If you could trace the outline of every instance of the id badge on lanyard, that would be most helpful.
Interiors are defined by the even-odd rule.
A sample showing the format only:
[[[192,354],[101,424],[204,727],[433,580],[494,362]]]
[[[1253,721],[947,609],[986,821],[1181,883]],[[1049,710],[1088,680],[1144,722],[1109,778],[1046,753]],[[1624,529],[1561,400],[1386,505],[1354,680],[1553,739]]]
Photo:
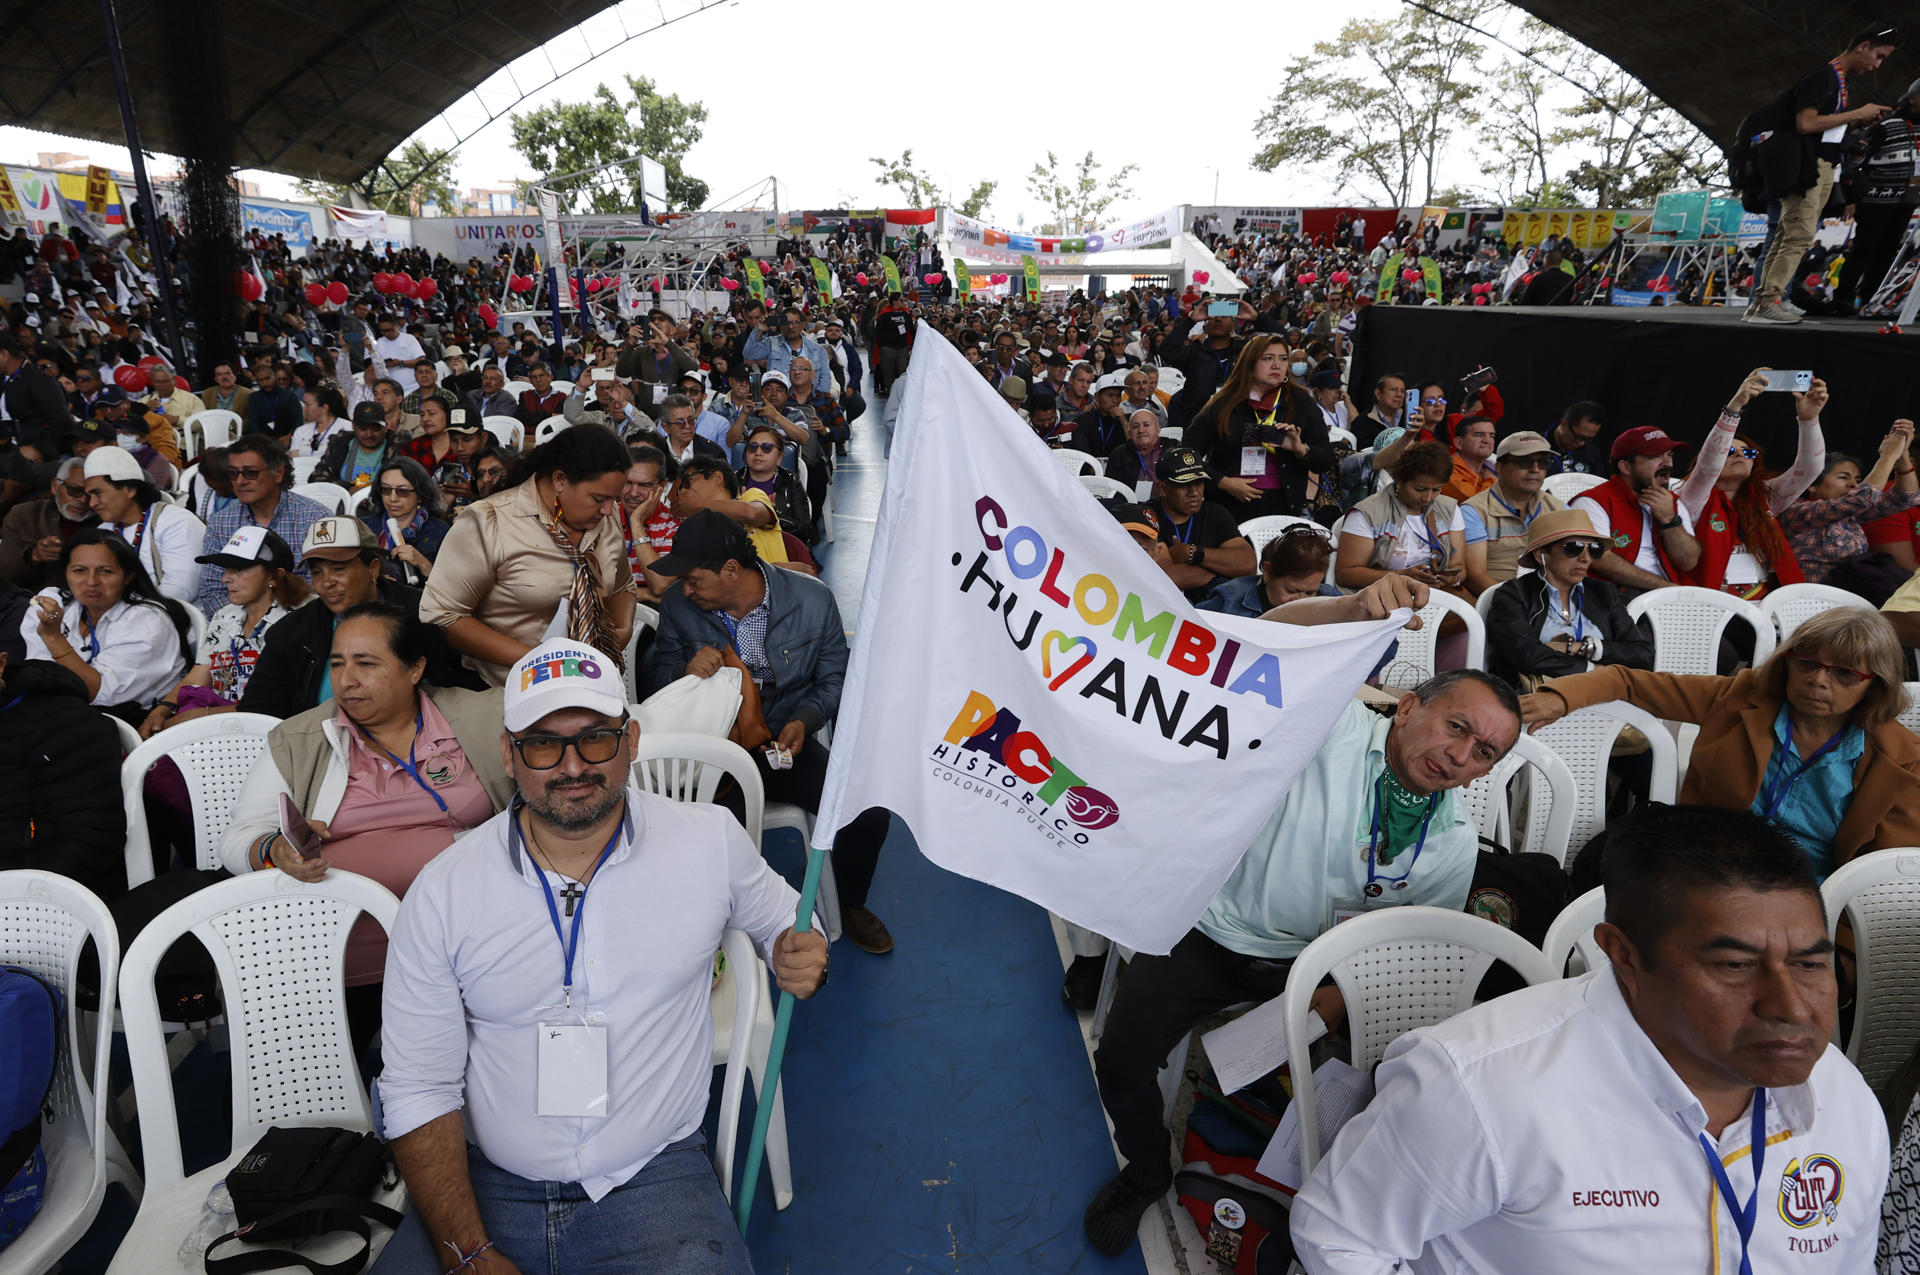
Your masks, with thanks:
[[[1239,477],[1248,478],[1265,477],[1267,470],[1268,453],[1264,446],[1243,446],[1241,450],[1240,469]]]
[[[572,992],[574,964],[588,889],[565,889],[570,926],[563,930],[560,911],[545,871],[534,863],[563,959],[562,1003],[539,1009],[536,1025],[536,1114],[543,1117],[606,1118],[610,1107],[608,1027],[604,1013],[575,1006]],[[588,887],[617,844],[624,826],[617,826],[587,879]],[[517,810],[510,817],[511,838],[521,840]]]

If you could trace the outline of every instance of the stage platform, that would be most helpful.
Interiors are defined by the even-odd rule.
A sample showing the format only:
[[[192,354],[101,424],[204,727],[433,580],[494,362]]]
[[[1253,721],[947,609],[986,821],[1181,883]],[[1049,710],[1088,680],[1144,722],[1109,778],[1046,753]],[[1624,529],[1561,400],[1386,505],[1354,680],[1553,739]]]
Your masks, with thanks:
[[[1726,307],[1372,307],[1361,312],[1350,394],[1363,410],[1370,407],[1372,382],[1386,371],[1447,381],[1457,399],[1459,378],[1482,363],[1494,367],[1508,408],[1499,430],[1550,429],[1568,403],[1588,398],[1608,408],[1608,431],[1653,424],[1690,443],[1702,438],[1746,372],[1758,366],[1811,370],[1828,382],[1833,397],[1822,419],[1830,449],[1870,455],[1894,418],[1920,418],[1920,331],[1899,336],[1879,334],[1880,321],[1808,318],[1796,326],[1742,324],[1741,309]],[[1794,433],[1791,396],[1771,393],[1748,408],[1747,425],[1779,468],[1791,462]]]

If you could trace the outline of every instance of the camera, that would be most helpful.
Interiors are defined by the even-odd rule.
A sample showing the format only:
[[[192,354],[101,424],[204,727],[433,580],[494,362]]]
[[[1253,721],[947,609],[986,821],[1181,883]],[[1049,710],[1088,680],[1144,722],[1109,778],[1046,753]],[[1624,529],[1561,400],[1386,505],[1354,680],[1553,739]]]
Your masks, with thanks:
[[[448,460],[440,463],[434,470],[433,476],[436,484],[456,483],[471,484],[471,476],[464,463]]]

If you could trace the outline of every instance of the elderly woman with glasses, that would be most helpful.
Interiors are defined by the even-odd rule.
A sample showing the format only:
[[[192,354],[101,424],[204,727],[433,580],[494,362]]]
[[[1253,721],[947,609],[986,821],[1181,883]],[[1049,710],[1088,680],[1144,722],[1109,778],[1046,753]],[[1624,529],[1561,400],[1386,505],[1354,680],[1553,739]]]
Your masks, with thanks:
[[[1806,619],[1762,666],[1727,677],[1683,676],[1613,666],[1553,680],[1521,701],[1527,722],[1551,722],[1575,710],[1610,700],[1626,700],[1661,718],[1699,724],[1700,731],[1679,796],[1682,802],[1753,810],[1796,836],[1822,878],[1862,853],[1920,844],[1920,804],[1912,800],[1920,775],[1920,739],[1897,720],[1906,703],[1902,649],[1887,619],[1865,608],[1838,607]]]
[[[1488,670],[1522,690],[1532,690],[1542,678],[1584,673],[1602,665],[1652,669],[1653,644],[1628,614],[1617,587],[1590,574],[1592,563],[1609,549],[1582,510],[1551,510],[1538,513],[1528,529],[1518,563],[1536,570],[1495,584],[1486,619]]]

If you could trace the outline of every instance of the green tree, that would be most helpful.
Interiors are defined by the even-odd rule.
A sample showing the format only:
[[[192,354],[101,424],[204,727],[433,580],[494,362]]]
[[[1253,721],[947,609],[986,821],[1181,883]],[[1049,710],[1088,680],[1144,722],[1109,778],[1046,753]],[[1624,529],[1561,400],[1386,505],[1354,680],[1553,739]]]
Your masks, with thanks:
[[[1105,211],[1116,202],[1132,197],[1131,178],[1139,170],[1136,164],[1125,165],[1106,177],[1101,174],[1101,166],[1090,149],[1071,171],[1064,171],[1055,153],[1049,149],[1044,164],[1036,162],[1026,178],[1029,191],[1043,205],[1051,219],[1040,227],[1041,234],[1076,235],[1096,230]]]
[[[872,156],[870,160],[880,171],[878,175],[882,183],[899,189],[910,207],[946,206],[968,217],[979,217],[997,188],[997,182],[978,181],[967,196],[959,199],[949,193],[943,193],[932,178],[915,167],[909,147],[895,161]]]
[[[396,214],[418,214],[424,205],[436,205],[444,214],[459,211],[450,179],[454,151],[438,151],[412,140],[378,164],[361,184],[353,186],[300,179],[295,186],[304,197],[323,203],[345,205],[354,193],[365,197],[372,208]]]
[[[583,102],[554,103],[510,118],[513,146],[536,172],[551,176],[588,170],[644,155],[665,167],[668,211],[698,210],[706,204],[709,186],[684,172],[684,155],[701,137],[708,112],[700,102],[684,102],[676,95],[659,93],[649,78],[627,75],[625,100],[604,82]],[[610,168],[567,185],[572,207],[594,213],[638,211],[641,200],[639,167],[634,164]]]
[[[1352,19],[1344,25],[1335,40],[1316,43],[1311,54],[1293,58],[1277,77],[1287,88],[1255,122],[1255,134],[1267,143],[1252,158],[1261,171],[1300,166],[1332,167],[1341,187],[1398,207],[1426,202],[1436,187],[1441,156],[1459,129],[1477,121],[1475,106],[1482,48],[1472,31],[1423,7],[1388,19]],[[1432,8],[1468,23],[1495,9],[1498,0],[1435,0]]]

